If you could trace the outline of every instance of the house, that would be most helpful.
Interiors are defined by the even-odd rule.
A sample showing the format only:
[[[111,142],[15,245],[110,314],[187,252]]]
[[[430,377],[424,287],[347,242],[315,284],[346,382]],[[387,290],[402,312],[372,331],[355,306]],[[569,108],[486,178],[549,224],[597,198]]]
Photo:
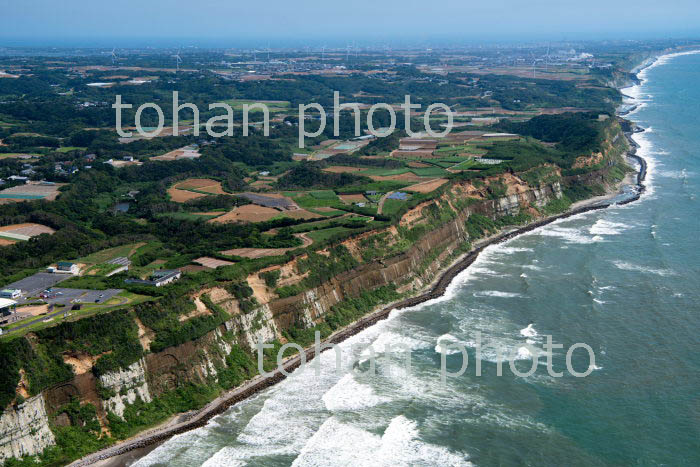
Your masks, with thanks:
[[[59,274],[69,274],[78,275],[80,272],[80,268],[77,264],[69,262],[58,262],[56,267],[50,266],[47,268],[48,272]]]
[[[20,297],[21,295],[21,290],[19,289],[6,289],[1,291],[0,292],[0,298],[7,299],[15,299]]]
[[[148,280],[136,279],[126,279],[125,283],[131,284],[148,285],[158,287],[166,285],[171,283],[177,280],[181,277],[182,273],[180,270],[159,270],[152,273]]]
[[[0,324],[8,324],[13,322],[17,320],[16,309],[17,302],[13,300],[2,298],[0,298]]]
[[[22,181],[26,183],[29,179],[28,177],[24,176],[13,175],[7,178],[10,180],[17,181]]]
[[[181,277],[181,271],[177,270],[164,270],[155,271],[150,278],[154,286],[159,287],[171,283],[177,280]]]

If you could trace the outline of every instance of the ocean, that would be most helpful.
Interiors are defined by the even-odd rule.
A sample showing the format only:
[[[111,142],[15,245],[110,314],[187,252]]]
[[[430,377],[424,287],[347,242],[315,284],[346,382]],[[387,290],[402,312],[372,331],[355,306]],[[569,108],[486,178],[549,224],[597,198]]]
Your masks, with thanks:
[[[358,360],[343,362],[341,373],[336,371],[333,351],[322,353],[319,375],[311,364],[279,384],[211,420],[207,426],[172,438],[138,461],[137,466],[233,466],[448,465],[509,466],[700,465],[700,205],[697,199],[700,185],[700,55],[665,56],[641,72],[642,84],[623,91],[637,107],[628,117],[648,130],[634,136],[649,164],[648,188],[639,201],[561,220],[485,250],[472,267],[457,276],[444,296],[413,308],[393,312],[389,318],[342,343],[344,353]],[[533,354],[520,346],[527,343],[540,348],[548,337],[564,347],[551,352],[552,371],[563,373],[562,377],[550,376],[544,355],[539,355],[533,375],[516,376],[505,362],[502,376],[497,376],[498,355],[494,348],[504,348],[521,374],[532,368]],[[409,347],[412,367],[406,368],[403,354],[375,360],[375,372],[371,372],[371,355],[357,346],[370,343],[380,357],[386,343]],[[456,373],[464,359],[456,344],[466,349],[469,364],[463,375],[440,379],[441,351],[444,346],[447,369]],[[475,375],[477,336],[492,347],[481,351],[481,376]],[[572,370],[589,376],[577,377],[567,368],[566,354],[577,343],[589,345],[595,361],[581,345],[570,353]]]

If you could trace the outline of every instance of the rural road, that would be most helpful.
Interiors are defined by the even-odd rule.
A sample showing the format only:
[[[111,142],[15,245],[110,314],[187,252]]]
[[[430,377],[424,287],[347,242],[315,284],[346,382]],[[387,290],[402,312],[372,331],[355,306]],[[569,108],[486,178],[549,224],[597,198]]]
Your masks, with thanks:
[[[65,308],[58,308],[53,312],[45,315],[41,315],[33,319],[29,319],[24,321],[19,325],[10,329],[4,329],[2,334],[5,335],[13,333],[28,327],[30,326],[55,317],[59,315],[70,311],[70,306],[66,306]],[[125,297],[112,296],[111,298],[119,299],[119,303],[108,305],[106,303],[94,304],[90,304],[95,308],[105,308],[125,305],[129,303],[129,299]]]
[[[395,192],[391,191],[383,195],[380,199],[378,205],[377,214],[382,214],[382,212],[383,206],[385,201],[388,196],[394,193]]]

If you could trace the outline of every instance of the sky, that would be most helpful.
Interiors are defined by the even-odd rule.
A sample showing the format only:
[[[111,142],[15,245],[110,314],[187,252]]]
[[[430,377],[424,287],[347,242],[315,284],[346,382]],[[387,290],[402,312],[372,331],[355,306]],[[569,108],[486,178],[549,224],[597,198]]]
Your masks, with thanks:
[[[681,38],[700,38],[700,2],[696,0],[575,0],[446,0],[438,1],[398,0],[169,0],[0,0],[0,46],[38,45],[123,46],[173,45],[184,42],[194,45],[244,46],[253,43],[297,44],[354,40],[411,40],[428,42],[449,39],[473,41],[516,40],[537,40]]]

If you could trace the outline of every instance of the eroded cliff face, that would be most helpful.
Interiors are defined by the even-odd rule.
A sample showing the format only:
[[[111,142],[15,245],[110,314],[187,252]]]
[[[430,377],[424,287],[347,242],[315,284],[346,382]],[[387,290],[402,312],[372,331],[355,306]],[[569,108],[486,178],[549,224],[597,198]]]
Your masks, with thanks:
[[[402,227],[411,228],[427,221],[427,213],[436,202],[451,210],[451,218],[425,234],[400,253],[368,261],[360,261],[360,265],[296,296],[279,298],[271,288],[256,280],[253,289],[257,304],[254,310],[244,313],[234,297],[223,288],[206,289],[192,297],[198,309],[183,320],[208,312],[201,297],[205,292],[211,301],[231,315],[231,319],[213,331],[193,341],[155,353],[150,353],[127,368],[95,377],[90,367],[94,362],[86,360],[80,374],[71,380],[52,387],[15,409],[7,407],[0,420],[0,456],[13,457],[38,453],[55,442],[49,426],[49,417],[75,397],[83,403],[94,403],[101,423],[105,423],[107,412],[122,416],[127,405],[139,399],[146,402],[187,382],[204,383],[217,381],[219,373],[227,366],[226,358],[232,351],[234,344],[253,351],[257,342],[284,341],[282,332],[301,323],[308,327],[321,322],[335,304],[381,286],[395,285],[399,292],[415,292],[429,284],[469,239],[464,223],[471,214],[478,213],[494,219],[506,215],[516,215],[524,210],[530,213],[563,195],[558,182],[533,189],[516,177],[509,175],[505,181],[508,192],[497,199],[489,199],[485,190],[466,183],[454,185],[437,199],[420,204],[403,216],[400,223]],[[346,240],[343,244],[354,257],[361,260],[361,238],[379,234],[385,235],[386,244],[397,242],[400,235],[396,225]],[[298,271],[296,259],[276,268],[281,271],[280,284],[297,285],[307,275]],[[153,333],[138,321],[140,341],[146,352]],[[472,202],[458,204],[469,196]]]
[[[43,393],[28,399],[17,407],[7,407],[0,418],[0,463],[12,457],[18,458],[39,453],[48,447],[55,444],[54,436],[49,427],[48,418],[45,407]]]
[[[146,366],[143,358],[128,367],[120,371],[106,374],[99,377],[99,383],[106,392],[113,395],[102,402],[104,410],[112,412],[122,417],[127,404],[133,404],[139,398],[145,402],[149,402],[152,400],[146,380]]]

